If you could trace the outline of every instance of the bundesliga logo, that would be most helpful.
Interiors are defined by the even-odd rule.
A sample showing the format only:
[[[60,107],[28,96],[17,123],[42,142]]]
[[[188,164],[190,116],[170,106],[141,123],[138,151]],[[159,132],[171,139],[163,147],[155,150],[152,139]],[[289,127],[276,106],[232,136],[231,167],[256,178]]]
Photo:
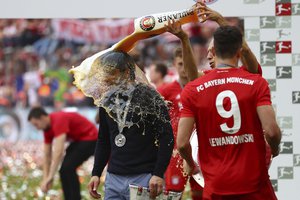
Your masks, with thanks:
[[[155,18],[152,16],[148,16],[144,17],[142,20],[141,18],[140,25],[141,29],[143,29],[145,31],[149,31],[153,29],[155,25]]]

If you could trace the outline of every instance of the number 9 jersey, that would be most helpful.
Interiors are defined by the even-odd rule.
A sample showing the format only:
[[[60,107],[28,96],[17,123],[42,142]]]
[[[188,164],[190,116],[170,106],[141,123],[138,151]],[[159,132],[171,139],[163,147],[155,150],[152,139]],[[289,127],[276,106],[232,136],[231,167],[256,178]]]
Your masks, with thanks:
[[[268,173],[266,165],[266,146],[262,128],[256,109],[258,106],[271,105],[270,92],[267,81],[257,74],[252,74],[240,68],[218,68],[211,71],[205,75],[186,85],[181,95],[181,99],[183,107],[181,111],[181,118],[190,117],[195,119],[197,131],[199,147],[199,159],[205,182],[204,192],[212,193],[222,195],[241,194],[250,193],[258,190],[264,182],[268,180]]]

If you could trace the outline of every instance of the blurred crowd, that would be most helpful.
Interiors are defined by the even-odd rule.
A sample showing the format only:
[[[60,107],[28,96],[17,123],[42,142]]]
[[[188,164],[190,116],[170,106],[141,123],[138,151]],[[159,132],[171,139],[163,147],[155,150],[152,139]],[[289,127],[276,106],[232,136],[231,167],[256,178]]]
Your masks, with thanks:
[[[53,106],[59,108],[66,106],[93,106],[93,101],[82,94],[72,83],[72,78],[68,72],[71,67],[79,65],[85,58],[97,52],[107,48],[112,44],[106,43],[84,42],[74,41],[66,35],[63,39],[55,36],[53,32],[53,26],[52,19],[0,19],[0,106],[9,107],[31,107],[36,105],[49,106]],[[148,77],[150,72],[149,68],[153,63],[160,62],[164,63],[168,68],[166,81],[170,81],[176,76],[171,64],[173,50],[180,45],[176,37],[168,33],[160,36],[142,41],[130,52],[136,61],[139,67],[147,73]],[[208,41],[217,26],[212,22],[207,22],[204,24],[189,24],[184,28],[190,36],[196,60],[198,66],[207,66],[206,54]],[[91,20],[81,20],[81,23],[87,23]],[[106,19],[98,19],[100,21]]]
[[[47,19],[0,19],[0,105],[7,107],[20,106],[25,107],[29,107],[40,104],[45,106],[76,105],[88,105],[92,104],[71,84],[71,76],[67,73],[70,67],[79,63],[86,57],[104,48],[100,45],[92,45],[80,44],[70,41],[57,39],[53,37],[52,31],[51,20]]]

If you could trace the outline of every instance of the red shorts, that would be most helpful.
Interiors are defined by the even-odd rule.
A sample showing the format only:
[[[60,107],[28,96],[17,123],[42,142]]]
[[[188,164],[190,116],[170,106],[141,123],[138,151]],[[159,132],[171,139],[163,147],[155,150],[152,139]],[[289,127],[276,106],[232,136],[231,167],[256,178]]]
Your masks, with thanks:
[[[211,194],[207,194],[204,192],[203,196],[203,200],[277,200],[277,197],[276,197],[271,183],[269,179],[265,184],[262,184],[259,190],[255,192],[245,194],[235,195],[221,195]]]
[[[191,190],[194,191],[202,191],[203,189],[194,179],[193,177],[190,177],[189,181]]]
[[[179,155],[179,154],[174,155],[176,156],[172,156],[168,167],[165,173],[165,186],[167,191],[173,191],[180,192],[184,191],[188,178],[188,177],[185,173],[184,175],[183,166],[183,160]]]
[[[197,183],[193,177],[190,177],[189,181],[190,183],[191,192],[191,196],[192,200],[202,200],[202,198],[203,188]]]
[[[267,144],[266,145],[266,165],[268,170],[270,166],[271,165],[272,155],[270,146]]]

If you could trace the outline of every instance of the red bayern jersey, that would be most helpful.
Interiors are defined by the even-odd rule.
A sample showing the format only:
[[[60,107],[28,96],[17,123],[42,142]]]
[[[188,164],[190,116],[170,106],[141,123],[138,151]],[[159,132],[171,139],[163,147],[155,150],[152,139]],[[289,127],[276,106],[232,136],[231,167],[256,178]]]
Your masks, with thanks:
[[[44,131],[44,142],[48,144],[52,142],[53,138],[58,136],[62,134],[66,134],[67,135],[67,139],[71,141],[86,141],[97,140],[98,133],[97,129],[94,124],[84,117],[74,112],[54,112],[50,114],[49,113],[50,121],[50,127],[48,130]]]
[[[206,191],[217,194],[241,194],[255,191],[260,187],[259,184],[266,180],[268,176],[265,158],[266,152],[265,141],[261,124],[256,111],[256,107],[271,104],[270,93],[267,82],[258,74],[252,74],[240,68],[234,68],[226,69],[215,69],[204,76],[197,79],[186,86],[181,94],[181,99],[183,107],[180,117],[191,117],[195,118],[198,135],[199,151],[199,158],[202,171],[204,175]]]
[[[169,111],[170,117],[175,139],[176,139],[177,134],[178,124],[180,116],[180,110],[182,109],[182,105],[180,99],[180,94],[182,91],[182,87],[179,83],[178,81],[172,81],[174,82],[165,85],[157,89],[160,94],[164,97],[165,101],[167,101],[169,106]],[[174,148],[176,148],[175,145]]]
[[[165,173],[165,186],[166,190],[171,191],[184,191],[186,183],[188,178],[187,174],[184,174],[183,165],[183,160],[179,154],[177,150],[176,143],[178,124],[180,116],[180,110],[182,106],[180,99],[180,94],[182,91],[182,87],[177,80],[172,82],[161,87],[157,88],[158,91],[164,98],[168,103],[169,109],[169,113],[171,121],[173,132],[175,142],[174,143],[174,147],[173,154],[171,158],[167,169]]]

